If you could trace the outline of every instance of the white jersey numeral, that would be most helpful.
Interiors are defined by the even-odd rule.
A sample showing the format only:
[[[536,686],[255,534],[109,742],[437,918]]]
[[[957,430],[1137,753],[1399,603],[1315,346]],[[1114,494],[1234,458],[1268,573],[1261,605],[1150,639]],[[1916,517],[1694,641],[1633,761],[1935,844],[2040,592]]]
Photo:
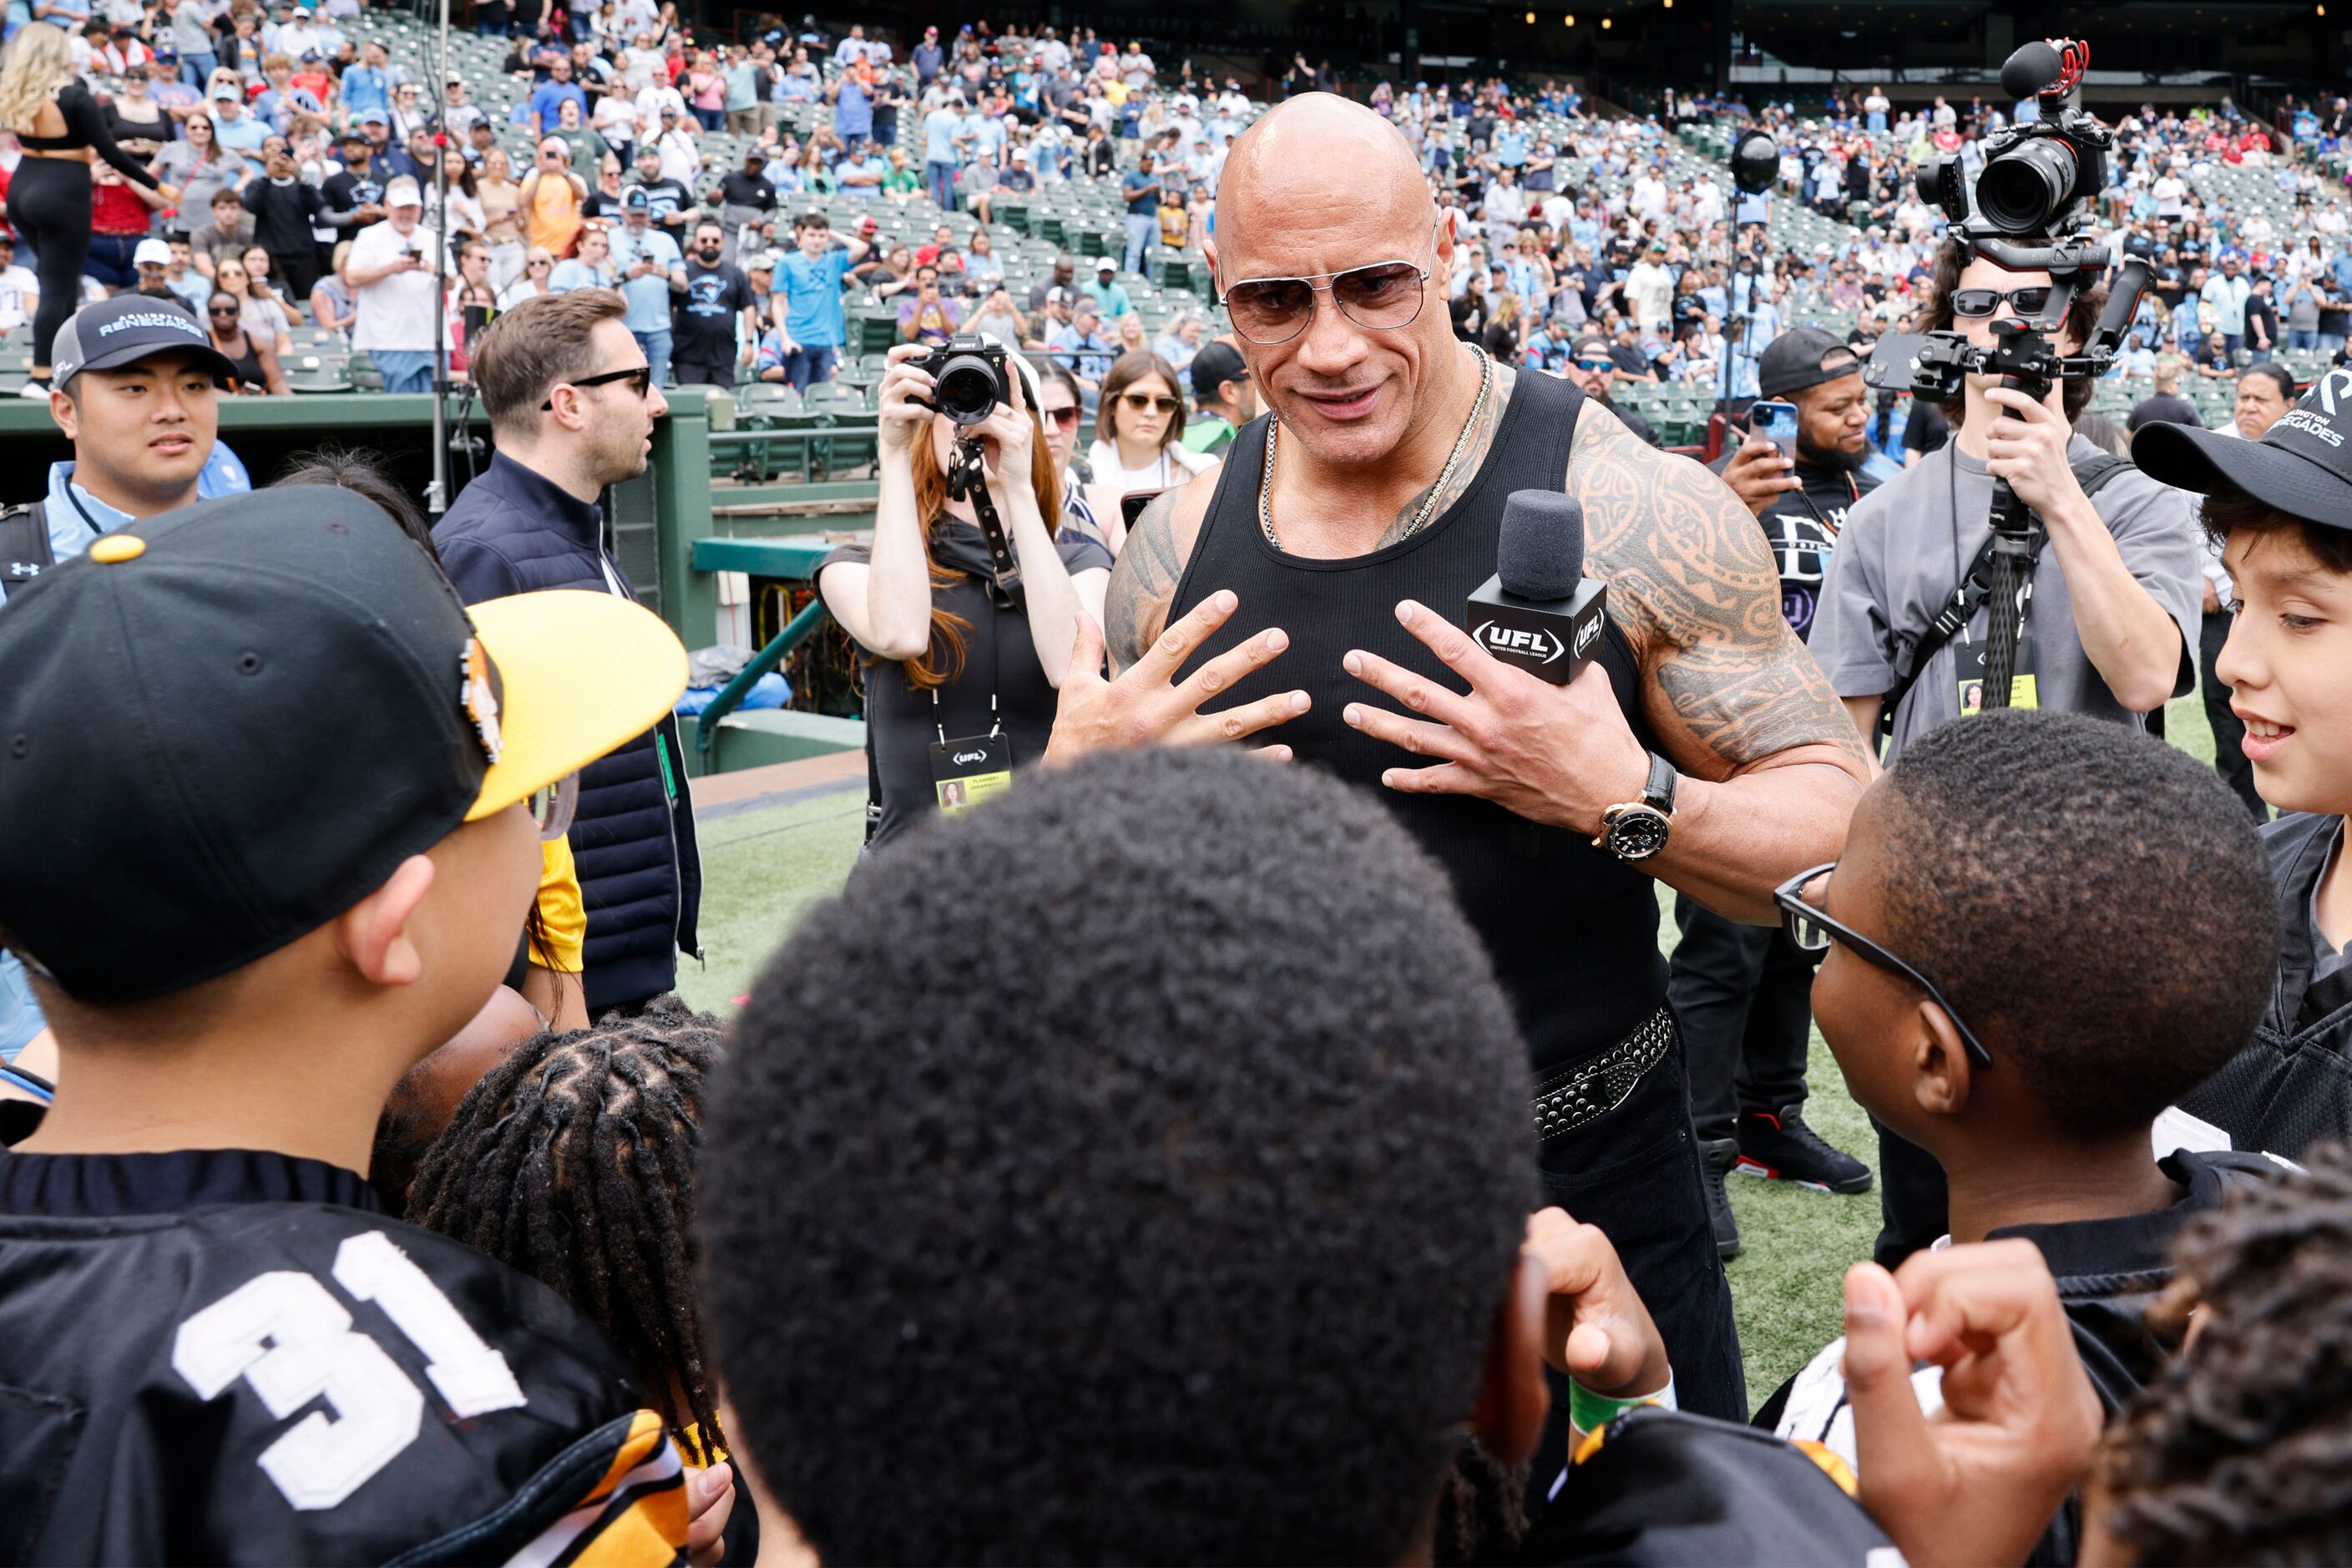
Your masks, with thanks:
[[[313,1510],[337,1507],[417,1438],[422,1426],[424,1394],[376,1341],[352,1328],[352,1314],[316,1277],[292,1269],[261,1274],[188,1319],[175,1334],[172,1365],[204,1399],[216,1398],[242,1377],[275,1417],[288,1417],[321,1397],[329,1408],[304,1415],[263,1451],[257,1463],[296,1510]],[[373,1302],[428,1359],[428,1375],[457,1415],[465,1418],[526,1403],[503,1355],[480,1339],[436,1285],[381,1231],[344,1240],[333,1267],[334,1279],[357,1300]]]

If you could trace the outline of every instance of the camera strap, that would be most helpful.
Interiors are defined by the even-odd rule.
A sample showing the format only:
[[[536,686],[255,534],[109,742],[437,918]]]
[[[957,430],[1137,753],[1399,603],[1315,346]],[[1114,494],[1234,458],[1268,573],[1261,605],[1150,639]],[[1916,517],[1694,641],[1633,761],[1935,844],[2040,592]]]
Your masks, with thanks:
[[[1898,648],[1895,663],[1895,679],[1881,701],[1877,738],[1882,742],[1892,736],[1897,711],[1927,665],[1945,646],[1969,626],[1990,592],[1997,536],[1989,537],[1942,610],[1907,647]],[[2089,498],[2123,472],[2135,469],[2127,459],[2103,453],[2069,465],[2085,496]],[[2029,584],[2047,534],[2037,526],[2024,576]]]
[[[958,443],[951,464],[948,488],[952,498],[970,501],[991,561],[990,595],[998,607],[1025,615],[1025,596],[1020,581],[1018,565],[1003,526],[988,491],[978,443]]]

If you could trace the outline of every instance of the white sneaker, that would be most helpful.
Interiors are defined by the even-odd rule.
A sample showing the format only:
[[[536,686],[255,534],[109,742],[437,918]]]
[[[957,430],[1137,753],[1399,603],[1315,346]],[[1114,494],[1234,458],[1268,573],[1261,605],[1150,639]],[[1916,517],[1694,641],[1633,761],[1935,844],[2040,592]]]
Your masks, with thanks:
[[[51,388],[48,383],[35,380],[26,382],[19,390],[18,395],[25,398],[46,401],[50,395]]]

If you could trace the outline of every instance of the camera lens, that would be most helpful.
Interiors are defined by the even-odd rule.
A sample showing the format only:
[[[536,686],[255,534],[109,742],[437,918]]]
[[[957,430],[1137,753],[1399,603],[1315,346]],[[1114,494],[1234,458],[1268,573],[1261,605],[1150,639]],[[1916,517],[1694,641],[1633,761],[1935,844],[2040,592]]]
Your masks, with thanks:
[[[1989,223],[2006,235],[2044,234],[2055,226],[2074,184],[2078,165],[2073,150],[2055,137],[2036,137],[1990,162],[1979,175],[1976,194],[1978,205]]]
[[[991,363],[976,355],[960,354],[950,359],[938,374],[933,395],[938,409],[958,425],[971,426],[985,420],[999,399],[999,379]]]

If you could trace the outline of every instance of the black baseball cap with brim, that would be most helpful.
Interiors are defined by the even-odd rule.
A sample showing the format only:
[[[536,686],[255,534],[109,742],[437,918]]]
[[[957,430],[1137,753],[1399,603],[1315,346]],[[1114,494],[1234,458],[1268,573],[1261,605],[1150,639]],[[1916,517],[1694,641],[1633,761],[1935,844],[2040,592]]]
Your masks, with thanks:
[[[1212,341],[1202,347],[1192,361],[1188,374],[1197,399],[1205,402],[1217,397],[1219,388],[1224,382],[1246,380],[1248,374],[1244,357],[1231,345]]]
[[[0,941],[72,996],[98,1004],[164,996],[250,963],[330,921],[383,886],[399,866],[461,827],[505,810],[643,733],[670,710],[688,675],[684,647],[658,617],[621,595],[577,590],[525,593],[466,607],[423,550],[379,507],[346,489],[301,485],[222,497],[122,526],[17,592],[0,616],[0,801],[16,830],[0,835]]]
[[[127,293],[79,309],[59,328],[51,352],[52,384],[62,389],[81,371],[118,369],[165,353],[185,353],[205,365],[218,384],[232,384],[237,374],[236,365],[212,343],[208,331],[191,313],[172,303],[135,293]]]
[[[2131,458],[2149,478],[2195,494],[2233,488],[2268,507],[2320,526],[2352,531],[2352,368],[2324,373],[2311,390],[2257,441],[2248,441],[2231,433],[2166,424],[2145,425],[2131,439]]]
[[[1759,392],[1763,398],[1770,399],[1861,372],[1864,362],[1843,339],[1821,328],[1799,327],[1779,334],[1759,356],[1758,363]]]

